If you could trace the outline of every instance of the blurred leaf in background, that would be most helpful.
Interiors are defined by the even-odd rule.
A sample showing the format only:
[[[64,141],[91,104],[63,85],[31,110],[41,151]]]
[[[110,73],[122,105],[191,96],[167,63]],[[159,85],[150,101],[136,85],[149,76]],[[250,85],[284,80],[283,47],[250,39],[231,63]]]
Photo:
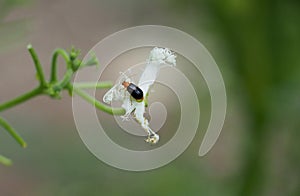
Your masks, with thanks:
[[[21,19],[10,21],[6,21],[6,18],[10,12],[14,9],[25,5],[29,3],[31,1],[21,0],[0,0],[0,52],[8,49],[17,44],[21,44],[23,39],[22,39],[25,35],[27,30],[26,26],[28,21],[25,19]]]
[[[214,19],[214,34],[226,40],[226,47],[231,55],[232,65],[220,65],[232,68],[235,74],[235,80],[234,85],[229,87],[229,91],[240,94],[239,98],[243,104],[248,117],[248,125],[245,125],[246,133],[244,137],[241,153],[243,158],[243,165],[235,182],[240,188],[238,195],[300,195],[299,188],[300,176],[300,150],[295,145],[299,139],[299,123],[297,117],[300,113],[300,106],[299,102],[300,92],[299,88],[300,82],[300,1],[292,0],[283,1],[279,0],[248,0],[244,1],[234,0],[225,1],[215,0],[211,1],[207,0],[192,0],[184,1],[178,0],[178,11],[182,10],[197,13],[200,18],[203,8],[208,9],[208,16]],[[282,164],[278,165],[278,159],[282,159]]]
[[[10,21],[6,21],[6,17],[8,16],[11,11],[18,7],[25,5],[29,1],[21,0],[0,0],[0,52],[2,52],[7,50],[13,47],[14,45],[22,43],[22,41],[25,35],[26,30],[26,20],[24,19],[14,20]],[[4,163],[6,165],[10,165],[11,161],[0,155],[1,160],[0,162]],[[14,132],[12,128],[7,124],[5,123],[6,125],[10,127],[9,129]],[[2,123],[5,122],[4,119],[1,119]]]

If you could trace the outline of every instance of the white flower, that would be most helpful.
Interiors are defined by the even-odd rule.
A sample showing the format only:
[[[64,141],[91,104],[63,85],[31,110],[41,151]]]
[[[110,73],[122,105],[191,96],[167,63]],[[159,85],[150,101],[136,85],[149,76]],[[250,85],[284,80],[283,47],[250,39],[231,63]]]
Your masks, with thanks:
[[[105,103],[109,104],[113,101],[121,101],[123,102],[122,106],[126,112],[124,116],[122,116],[123,120],[128,120],[132,113],[137,121],[147,133],[149,135],[145,141],[152,144],[156,144],[159,140],[159,135],[154,132],[149,126],[149,121],[144,117],[145,109],[145,96],[143,101],[138,102],[133,98],[122,84],[125,80],[125,82],[134,83],[122,72],[121,75],[114,86],[104,95],[103,100]],[[143,95],[146,96],[149,92],[150,87],[155,81],[160,69],[163,65],[176,66],[176,57],[173,52],[166,48],[160,48],[156,47],[151,50],[145,69],[141,75],[137,86],[143,91]]]

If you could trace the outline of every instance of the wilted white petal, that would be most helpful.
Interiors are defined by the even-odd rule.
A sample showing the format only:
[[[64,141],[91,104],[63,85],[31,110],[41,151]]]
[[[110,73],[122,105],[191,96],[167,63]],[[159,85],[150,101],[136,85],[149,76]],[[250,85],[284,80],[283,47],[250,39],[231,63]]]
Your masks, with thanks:
[[[125,80],[127,82],[131,82],[129,78],[122,72],[121,75],[117,82],[115,86],[113,87],[104,95],[103,100],[104,102],[109,104],[113,101],[123,101],[122,106],[126,111],[125,116],[122,116],[123,120],[128,120],[132,112],[134,112],[134,116],[137,121],[147,133],[149,135],[145,141],[149,143],[154,144],[159,141],[159,137],[149,126],[148,120],[144,117],[145,109],[145,101],[137,102],[133,97],[131,100],[131,97],[122,84]],[[155,81],[158,75],[160,69],[163,65],[176,66],[176,57],[173,52],[166,48],[160,48],[156,47],[151,50],[145,69],[141,75],[138,85],[144,93],[144,96],[146,96],[148,92],[150,87]]]
[[[125,88],[123,87],[122,82],[125,81],[130,82],[130,80],[125,74],[121,72],[121,76],[118,79],[115,85],[104,95],[103,100],[104,103],[111,104],[112,101],[122,101],[128,98],[129,100],[130,96],[127,92]]]
[[[159,48],[155,47],[155,48],[151,50],[146,67],[140,78],[138,85],[143,91],[146,95],[149,90],[150,86],[154,83],[158,75],[160,68],[165,65],[174,66],[176,65],[176,56],[169,49],[165,48]]]
[[[130,97],[129,93],[127,91],[126,94],[127,94],[123,101],[122,107],[126,110],[124,111],[126,111],[124,115],[122,116],[123,120],[128,120],[132,112],[135,110],[137,102],[131,100]]]

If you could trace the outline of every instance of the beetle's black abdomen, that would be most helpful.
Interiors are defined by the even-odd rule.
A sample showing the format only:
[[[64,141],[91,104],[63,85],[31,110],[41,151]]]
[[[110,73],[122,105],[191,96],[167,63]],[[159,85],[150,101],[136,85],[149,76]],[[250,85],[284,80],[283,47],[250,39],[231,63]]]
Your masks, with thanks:
[[[127,88],[128,93],[129,92],[131,96],[137,100],[139,100],[143,99],[143,92],[139,87],[132,83],[131,82]]]

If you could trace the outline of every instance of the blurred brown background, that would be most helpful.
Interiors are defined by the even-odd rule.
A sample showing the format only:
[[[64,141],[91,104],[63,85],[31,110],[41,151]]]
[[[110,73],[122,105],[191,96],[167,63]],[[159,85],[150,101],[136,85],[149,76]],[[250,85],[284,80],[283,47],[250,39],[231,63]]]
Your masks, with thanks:
[[[197,153],[203,134],[200,130],[190,147],[172,163],[160,169],[141,173],[123,171],[111,167],[96,159],[86,148],[78,135],[73,121],[71,99],[66,92],[61,101],[51,100],[47,97],[40,97],[1,113],[21,134],[28,143],[28,148],[22,149],[1,128],[0,135],[0,144],[1,154],[8,156],[14,161],[13,167],[0,166],[0,196],[23,195],[247,195],[300,195],[300,159],[298,142],[300,138],[298,117],[300,113],[299,95],[300,55],[300,2],[296,0],[251,0],[240,1],[236,0],[221,1],[215,0],[165,0],[161,1],[131,0],[124,1],[120,0],[104,1],[88,0],[84,1],[74,0],[40,0],[0,0],[0,103],[31,89],[36,85],[34,66],[25,46],[30,43],[34,46],[48,75],[52,51],[57,47],[68,48],[75,45],[84,54],[96,43],[113,32],[137,25],[153,24],[170,26],[187,32],[202,42],[214,57],[223,75],[227,89],[228,109],[225,124],[221,135],[213,149],[205,157],[198,157]],[[200,104],[209,105],[209,101]],[[198,129],[205,129],[204,124]]]

